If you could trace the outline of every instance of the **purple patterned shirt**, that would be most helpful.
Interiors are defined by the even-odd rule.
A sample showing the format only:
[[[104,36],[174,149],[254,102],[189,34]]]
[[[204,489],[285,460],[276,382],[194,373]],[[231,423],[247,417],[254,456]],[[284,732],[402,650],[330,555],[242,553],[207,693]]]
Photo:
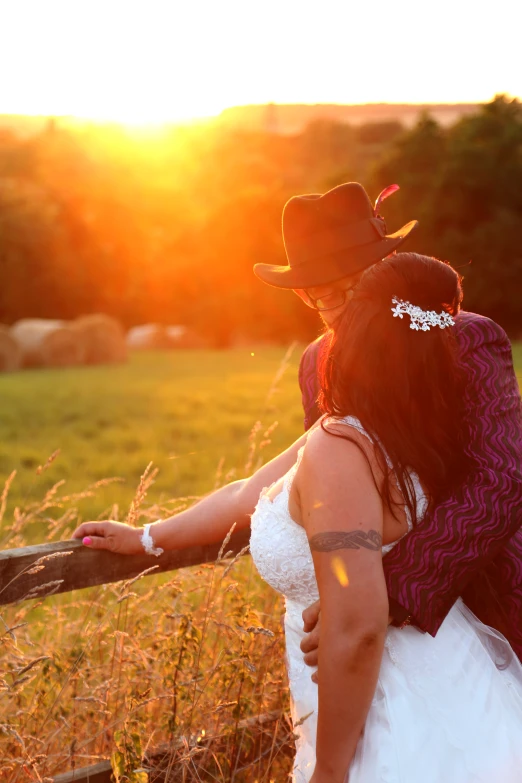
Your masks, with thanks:
[[[522,403],[512,360],[511,346],[505,332],[491,320],[473,313],[462,312],[456,317],[459,363],[467,376],[466,401],[472,436],[470,447],[477,465],[467,484],[451,497],[440,504],[384,557],[383,562],[392,615],[396,624],[411,622],[434,636],[459,595],[481,620],[504,634],[522,661]],[[305,414],[305,430],[320,417],[317,401],[319,387],[318,360],[323,341],[322,337],[307,347],[301,360],[299,378]]]

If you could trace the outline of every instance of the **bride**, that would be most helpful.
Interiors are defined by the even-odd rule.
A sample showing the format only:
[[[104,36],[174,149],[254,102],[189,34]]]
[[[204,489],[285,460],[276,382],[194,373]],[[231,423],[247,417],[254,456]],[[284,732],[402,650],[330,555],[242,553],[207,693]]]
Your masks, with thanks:
[[[262,577],[286,598],[285,633],[293,721],[298,724],[293,781],[302,783],[519,783],[522,779],[522,667],[504,637],[478,621],[459,598],[434,638],[411,627],[400,629],[388,626],[388,602],[381,556],[422,519],[428,507],[464,481],[472,465],[466,449],[470,436],[462,406],[464,382],[456,369],[453,327],[462,297],[459,276],[448,264],[417,254],[395,254],[369,268],[353,291],[322,363],[322,403],[325,415],[318,425],[250,479],[225,486],[183,513],[138,530],[116,522],[84,523],[72,534],[87,546],[130,554],[145,550],[155,556],[167,550],[222,540],[233,522],[251,529],[251,554]],[[321,637],[316,685],[300,651],[303,609],[321,598]],[[462,547],[472,550],[473,540],[462,540]]]

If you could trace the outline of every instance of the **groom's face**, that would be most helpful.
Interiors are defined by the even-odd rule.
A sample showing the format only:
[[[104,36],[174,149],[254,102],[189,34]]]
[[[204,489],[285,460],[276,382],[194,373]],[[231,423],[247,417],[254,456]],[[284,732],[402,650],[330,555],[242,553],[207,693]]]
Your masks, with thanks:
[[[315,286],[307,289],[294,289],[294,291],[303,301],[308,306],[318,311],[322,319],[328,327],[333,327],[335,323],[342,313],[347,303],[351,298],[353,294],[352,290],[359,281],[361,277],[361,273],[345,277],[335,282],[319,286]]]

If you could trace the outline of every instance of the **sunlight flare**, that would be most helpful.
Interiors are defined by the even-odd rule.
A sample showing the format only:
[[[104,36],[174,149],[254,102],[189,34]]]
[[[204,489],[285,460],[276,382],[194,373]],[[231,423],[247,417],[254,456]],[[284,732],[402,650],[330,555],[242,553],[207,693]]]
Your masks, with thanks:
[[[345,587],[349,585],[349,580],[343,560],[337,556],[333,556],[331,563],[332,570],[339,582],[342,587]]]

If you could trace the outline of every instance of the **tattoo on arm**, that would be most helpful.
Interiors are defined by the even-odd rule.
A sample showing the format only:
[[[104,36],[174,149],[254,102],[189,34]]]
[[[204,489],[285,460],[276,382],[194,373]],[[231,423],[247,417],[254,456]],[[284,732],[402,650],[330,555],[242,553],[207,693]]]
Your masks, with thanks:
[[[340,549],[359,549],[363,548],[375,551],[382,547],[382,535],[377,531],[372,529],[366,532],[358,530],[343,532],[345,531],[319,533],[313,536],[309,541],[311,551],[322,552],[328,552]]]

